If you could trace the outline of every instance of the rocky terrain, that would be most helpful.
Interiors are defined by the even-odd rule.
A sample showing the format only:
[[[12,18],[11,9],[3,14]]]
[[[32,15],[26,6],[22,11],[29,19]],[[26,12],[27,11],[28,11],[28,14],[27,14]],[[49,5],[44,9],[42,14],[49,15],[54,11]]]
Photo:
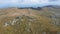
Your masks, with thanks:
[[[51,6],[49,6],[47,7],[41,8],[39,7],[35,9],[36,8],[31,8],[33,9],[29,8],[25,9],[19,8],[12,8],[0,9],[0,34],[60,34],[60,8],[56,9],[57,8],[51,8]],[[39,10],[36,10],[37,9]]]

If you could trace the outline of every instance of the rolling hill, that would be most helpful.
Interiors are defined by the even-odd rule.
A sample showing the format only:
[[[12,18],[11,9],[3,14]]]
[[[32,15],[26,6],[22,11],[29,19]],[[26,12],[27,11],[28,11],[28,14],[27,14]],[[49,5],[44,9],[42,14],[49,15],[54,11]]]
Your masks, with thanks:
[[[47,33],[55,34],[60,33],[57,31],[60,31],[60,8],[57,9],[52,7],[53,6],[47,6],[40,8],[41,7],[35,8],[31,8],[31,7],[24,9],[26,8],[21,9],[23,8],[12,8],[0,9],[0,34],[45,34],[43,33],[49,34]],[[51,7],[53,8],[48,8]],[[36,10],[37,9],[39,10]]]

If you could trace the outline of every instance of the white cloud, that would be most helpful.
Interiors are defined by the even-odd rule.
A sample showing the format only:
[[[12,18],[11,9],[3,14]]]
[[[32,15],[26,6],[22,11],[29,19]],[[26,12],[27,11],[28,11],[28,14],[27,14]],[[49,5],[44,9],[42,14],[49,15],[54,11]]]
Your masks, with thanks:
[[[0,0],[0,4],[3,3],[1,4],[5,3],[3,4],[7,3],[18,4],[38,4],[47,3],[51,0]]]
[[[49,0],[25,0],[21,3],[24,4],[32,4],[30,3],[34,4],[45,3],[49,2],[47,1]]]
[[[6,2],[6,4],[10,2],[11,1],[0,1],[0,4],[5,4]]]
[[[11,0],[12,3],[18,3],[18,0]]]
[[[50,2],[47,0],[1,0],[3,1],[0,0],[0,4],[6,4],[17,5],[21,5],[19,4],[26,5],[31,5],[42,4]]]
[[[18,0],[1,0],[3,1],[0,0],[0,4],[9,4],[7,3],[11,4],[18,3]]]
[[[52,5],[50,4],[56,4],[60,5],[59,2],[60,4],[60,0],[56,1],[49,2],[51,1],[49,0],[0,0],[0,6],[8,5],[11,6],[34,6],[38,5],[36,6],[40,5],[39,6],[48,4]]]
[[[45,3],[50,2],[47,0],[40,0],[40,2]]]
[[[40,3],[47,3],[49,1],[47,0],[31,0],[36,2],[37,1]]]

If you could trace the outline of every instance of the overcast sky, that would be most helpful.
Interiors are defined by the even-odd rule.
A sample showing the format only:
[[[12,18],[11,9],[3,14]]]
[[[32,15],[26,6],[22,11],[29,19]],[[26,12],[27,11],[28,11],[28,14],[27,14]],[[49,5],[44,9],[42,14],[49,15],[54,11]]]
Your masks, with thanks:
[[[60,0],[0,0],[0,8],[5,7],[31,7],[29,6],[35,7],[48,5],[60,5]]]

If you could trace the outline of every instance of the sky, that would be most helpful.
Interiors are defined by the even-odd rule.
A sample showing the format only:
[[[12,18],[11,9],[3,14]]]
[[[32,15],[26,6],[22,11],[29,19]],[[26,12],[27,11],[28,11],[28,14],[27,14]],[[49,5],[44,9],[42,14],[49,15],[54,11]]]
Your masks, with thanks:
[[[51,5],[60,5],[60,0],[0,0],[0,8],[11,7],[40,7],[38,6],[42,7],[40,6]]]

